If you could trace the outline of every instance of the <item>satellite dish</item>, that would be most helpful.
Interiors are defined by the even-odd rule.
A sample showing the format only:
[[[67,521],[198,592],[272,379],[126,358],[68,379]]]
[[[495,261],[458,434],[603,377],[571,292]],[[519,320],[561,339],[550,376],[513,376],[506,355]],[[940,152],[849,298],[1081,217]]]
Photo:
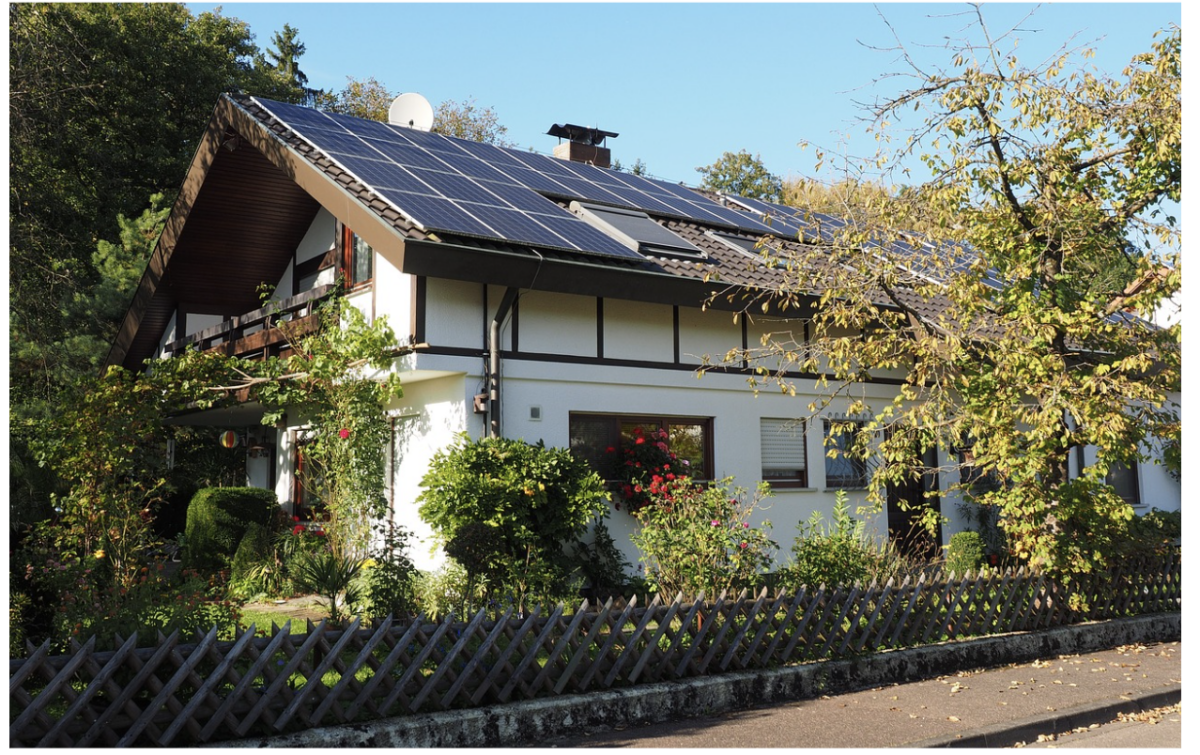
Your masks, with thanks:
[[[388,115],[389,124],[425,131],[429,131],[433,124],[433,109],[429,102],[421,95],[417,93],[403,93],[395,98],[389,108]]]

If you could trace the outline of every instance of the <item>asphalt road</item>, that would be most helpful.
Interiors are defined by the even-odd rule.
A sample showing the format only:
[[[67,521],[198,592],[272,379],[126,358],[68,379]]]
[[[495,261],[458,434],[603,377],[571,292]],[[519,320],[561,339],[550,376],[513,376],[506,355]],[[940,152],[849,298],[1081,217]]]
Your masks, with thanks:
[[[595,730],[540,742],[539,747],[767,748],[914,747],[952,746],[958,743],[977,746],[1096,747],[1181,747],[1181,713],[1168,714],[1157,724],[1136,720],[1112,724],[1121,706],[1131,711],[1170,705],[1178,701],[1182,682],[1181,642],[1147,646],[1133,645],[1100,652],[1055,657],[1027,663],[961,672],[955,675],[733,713],[619,730]],[[1084,733],[1065,733],[1094,723],[1105,724]],[[1038,734],[1055,739],[1038,743]]]

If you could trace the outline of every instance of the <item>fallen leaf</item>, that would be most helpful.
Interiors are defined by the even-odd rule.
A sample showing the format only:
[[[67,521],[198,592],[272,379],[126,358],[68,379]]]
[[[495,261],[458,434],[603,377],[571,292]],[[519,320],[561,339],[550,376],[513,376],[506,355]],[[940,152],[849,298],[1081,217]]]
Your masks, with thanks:
[[[959,722],[960,720],[958,717],[954,716],[950,716],[946,719],[952,722]]]

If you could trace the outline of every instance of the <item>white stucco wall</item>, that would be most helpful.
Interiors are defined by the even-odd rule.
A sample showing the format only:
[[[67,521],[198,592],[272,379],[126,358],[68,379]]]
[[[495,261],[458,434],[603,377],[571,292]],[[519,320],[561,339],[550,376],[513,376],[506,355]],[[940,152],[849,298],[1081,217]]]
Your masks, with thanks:
[[[432,531],[419,517],[417,499],[421,490],[420,484],[436,452],[454,443],[459,434],[472,430],[469,397],[466,376],[459,374],[405,384],[403,397],[394,401],[389,407],[394,427],[390,464],[391,468],[391,496],[394,520],[408,529],[414,536],[410,544],[410,554],[417,567],[424,570],[433,570],[444,561]]]

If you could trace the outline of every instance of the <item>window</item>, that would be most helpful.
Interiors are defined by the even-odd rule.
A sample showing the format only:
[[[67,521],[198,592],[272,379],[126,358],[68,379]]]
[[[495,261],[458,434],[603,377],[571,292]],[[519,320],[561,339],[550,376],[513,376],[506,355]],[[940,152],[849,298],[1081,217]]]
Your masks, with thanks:
[[[346,287],[351,288],[370,282],[373,276],[373,251],[371,247],[349,228],[345,228],[343,239],[343,272]]]
[[[706,418],[657,417],[653,416],[580,414],[572,413],[570,417],[570,449],[577,456],[587,461],[605,479],[617,479],[612,464],[616,457],[608,449],[619,449],[623,441],[632,439],[635,428],[647,432],[663,429],[668,433],[668,447],[681,460],[687,460],[692,478],[700,480],[711,479],[713,466],[712,435],[712,419]]]
[[[762,458],[762,479],[770,483],[775,487],[808,487],[805,428],[807,424],[802,420],[796,420],[761,418],[760,423],[760,439]]]
[[[324,486],[324,476],[319,467],[306,458],[305,447],[309,442],[304,436],[298,436],[296,445],[295,462],[293,472],[293,487],[294,515],[302,521],[323,521],[328,519],[322,494]]]
[[[778,241],[769,238],[760,246],[760,238],[736,235],[709,230],[705,234],[719,241],[749,258],[754,259],[766,266],[782,269],[787,267],[786,261],[783,257],[784,253]]]
[[[825,420],[824,425],[826,459],[825,460],[825,484],[827,488],[865,488],[867,484],[867,466],[864,459],[850,457],[845,454],[854,448],[855,435],[861,430],[863,423],[842,421],[832,422]]]
[[[1136,463],[1131,466],[1116,461],[1110,467],[1106,477],[1106,483],[1113,487],[1125,502],[1133,506],[1140,505],[1139,483]]]
[[[643,254],[701,260],[707,258],[703,251],[677,234],[652,219],[645,212],[573,201],[569,208],[586,222],[633,250]]]

